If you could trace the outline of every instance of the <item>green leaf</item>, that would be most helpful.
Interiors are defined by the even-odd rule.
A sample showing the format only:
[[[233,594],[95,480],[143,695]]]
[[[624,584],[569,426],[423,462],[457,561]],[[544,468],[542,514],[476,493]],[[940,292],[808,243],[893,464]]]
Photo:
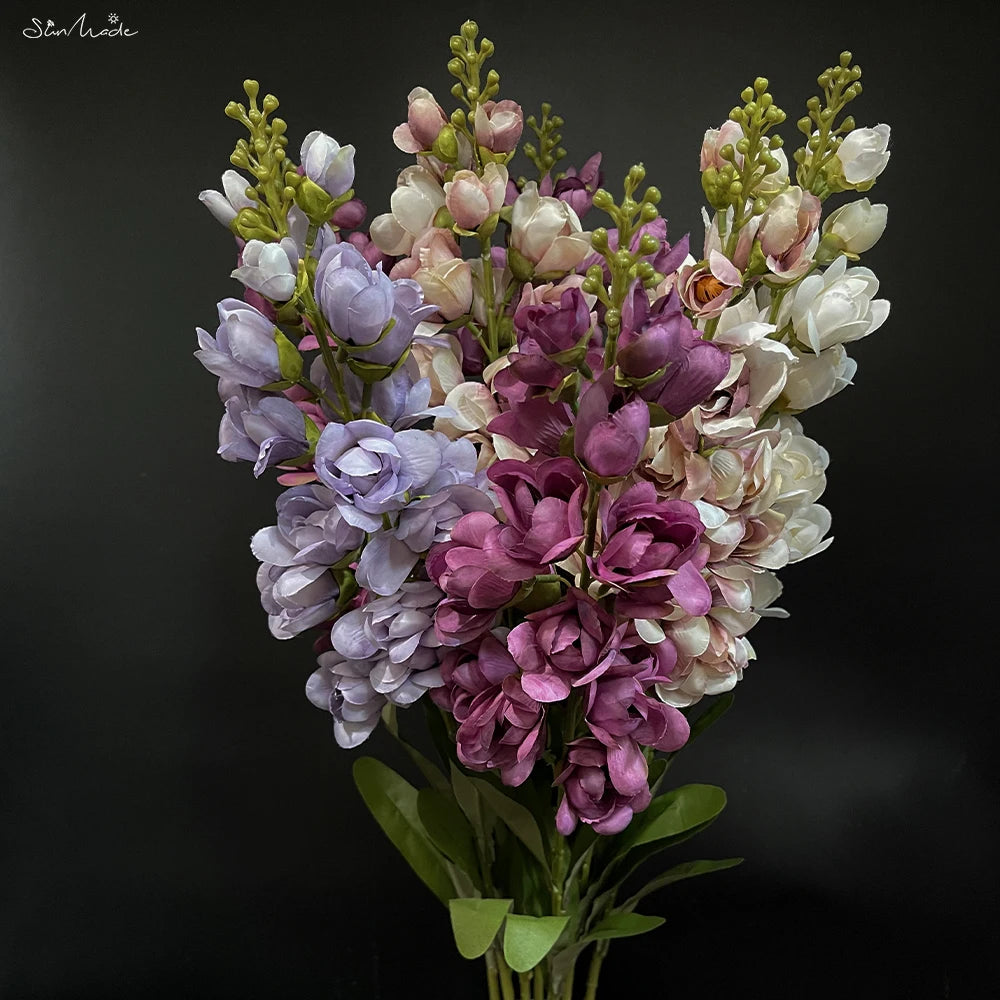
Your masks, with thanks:
[[[542,865],[548,872],[548,863],[539,827],[534,817],[527,808],[505,795],[484,779],[470,778],[469,781],[479,793],[487,804],[522,842]]]
[[[469,821],[475,831],[481,835],[484,831],[482,809],[478,793],[471,781],[455,764],[451,764],[451,785],[458,805]]]
[[[587,935],[585,940],[592,941],[635,936],[649,932],[659,927],[665,922],[665,918],[658,916],[647,916],[630,912],[619,912],[610,914],[605,918]]]
[[[734,867],[743,862],[743,858],[730,858],[719,860],[703,860],[688,862],[675,866],[652,880],[615,910],[620,913],[629,913],[644,898],[650,894],[677,881]]]
[[[382,711],[382,721],[386,728],[405,750],[432,787],[444,792],[450,792],[450,786],[443,772],[430,761],[427,757],[401,737],[399,733],[396,711],[396,706],[390,702],[385,705]]]
[[[671,790],[655,799],[642,816],[640,822],[632,826],[622,839],[622,847],[627,850],[667,838],[671,838],[712,821],[726,805],[726,793],[716,785],[690,784]]]
[[[476,899],[453,899],[448,902],[453,933],[459,953],[466,959],[475,959],[481,957],[489,949],[501,926],[513,901],[509,899]]]
[[[466,873],[477,884],[480,879],[479,864],[471,827],[452,797],[432,788],[423,788],[418,791],[417,804],[419,817],[432,843],[447,857]]]
[[[355,782],[370,812],[393,844],[425,884],[444,904],[455,894],[445,860],[429,838],[419,818],[417,802],[417,790],[391,769],[375,758],[361,757],[354,763],[353,774]]]
[[[569,920],[569,916],[557,916],[535,917],[525,915],[509,914],[506,919],[503,947],[504,955],[508,965],[516,972],[527,972],[536,966],[552,949]]]
[[[690,736],[685,746],[688,745],[722,717],[733,705],[735,697],[733,692],[726,692],[716,698],[709,708],[703,712],[699,716],[691,726]]]

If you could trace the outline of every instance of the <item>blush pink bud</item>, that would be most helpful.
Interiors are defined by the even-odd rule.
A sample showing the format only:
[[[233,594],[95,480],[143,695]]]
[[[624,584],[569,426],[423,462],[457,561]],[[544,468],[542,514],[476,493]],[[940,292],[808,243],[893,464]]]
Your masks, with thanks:
[[[416,153],[430,149],[447,120],[442,109],[429,90],[418,86],[408,94],[407,122],[394,129],[393,139],[397,147],[405,152]]]
[[[477,143],[493,152],[506,153],[515,150],[523,129],[523,113],[520,105],[510,99],[498,102],[488,101],[478,106],[475,118],[475,134]]]
[[[490,163],[485,169],[481,178],[472,170],[459,170],[452,180],[444,184],[445,203],[456,224],[465,230],[474,230],[503,207],[508,177],[506,166]]]

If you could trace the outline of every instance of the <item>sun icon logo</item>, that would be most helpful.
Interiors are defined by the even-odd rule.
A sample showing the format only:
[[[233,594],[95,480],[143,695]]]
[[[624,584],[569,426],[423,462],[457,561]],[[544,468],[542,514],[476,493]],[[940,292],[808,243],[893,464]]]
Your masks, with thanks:
[[[108,19],[109,23],[115,24],[119,21],[119,16],[115,13],[108,13]]]

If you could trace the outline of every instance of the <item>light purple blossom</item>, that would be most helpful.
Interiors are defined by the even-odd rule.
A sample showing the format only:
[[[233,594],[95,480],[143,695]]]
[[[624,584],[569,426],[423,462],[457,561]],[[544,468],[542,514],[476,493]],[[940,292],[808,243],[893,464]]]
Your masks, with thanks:
[[[223,192],[207,189],[200,192],[199,199],[219,222],[227,227],[234,221],[239,211],[245,208],[256,208],[256,202],[246,196],[246,189],[251,186],[249,181],[233,169],[228,169],[222,175]]]
[[[463,515],[476,510],[492,513],[496,506],[487,494],[477,486],[457,484],[410,504],[399,512],[397,523],[390,529],[377,532],[371,536],[362,553],[355,576],[361,585],[376,594],[387,595],[396,592],[413,570],[421,556],[437,543],[450,540],[452,528]]]
[[[333,333],[362,361],[388,365],[394,364],[411,343],[417,324],[436,310],[434,305],[423,305],[423,292],[416,282],[409,279],[392,280],[384,274],[380,265],[373,269],[362,254],[351,243],[343,242],[327,247],[320,258],[315,277],[317,302]]]
[[[220,382],[220,394],[227,392],[224,414],[220,424],[218,454],[226,461],[254,461],[254,476],[259,477],[265,469],[305,454],[309,448],[304,414],[292,401],[281,395],[268,395],[223,378]]]
[[[356,150],[352,144],[341,146],[335,139],[320,131],[311,131],[305,138],[300,149],[302,166],[306,176],[326,191],[331,197],[336,198],[348,191],[354,182],[355,172],[354,158]]]
[[[285,302],[290,299],[295,289],[299,256],[298,248],[295,241],[288,236],[277,242],[265,242],[255,239],[248,241],[241,252],[240,266],[232,272],[231,276],[239,280],[248,288],[276,302]]]
[[[274,324],[254,307],[240,300],[228,298],[217,304],[220,323],[214,338],[201,328],[197,329],[200,350],[194,354],[207,370],[223,378],[231,379],[243,385],[259,388],[282,379]]]
[[[341,511],[350,522],[372,533],[382,527],[382,514],[401,509],[407,502],[407,494],[420,492],[439,471],[443,460],[442,447],[438,439],[445,437],[418,430],[396,431],[374,420],[357,420],[344,424],[330,423],[324,429],[316,446],[315,469],[318,479],[336,493]]]
[[[305,690],[307,698],[317,707],[332,714],[336,742],[343,748],[350,749],[362,744],[377,726],[381,711],[388,699],[375,691],[369,682],[370,662],[366,660],[350,660],[335,650],[328,650],[317,657],[318,668],[308,679]]]
[[[369,601],[339,618],[331,630],[330,641],[335,651],[351,663],[352,677],[366,677],[373,693],[396,705],[407,706],[419,699],[426,690],[439,686],[443,682],[438,667],[440,642],[433,627],[433,610],[443,595],[434,584],[426,581],[403,583],[395,594]]]

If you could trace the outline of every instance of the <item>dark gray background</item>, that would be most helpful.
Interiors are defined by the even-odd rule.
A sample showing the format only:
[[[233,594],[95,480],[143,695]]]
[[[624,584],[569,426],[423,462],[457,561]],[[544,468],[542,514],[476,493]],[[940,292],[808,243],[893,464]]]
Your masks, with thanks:
[[[983,4],[869,9],[830,5],[705,4],[544,6],[316,4],[203,4],[196,12],[158,3],[116,8],[138,35],[128,40],[23,39],[30,17],[106,22],[103,6],[7,4],[0,16],[0,272],[4,690],[0,699],[0,995],[21,998],[169,997],[464,998],[481,995],[480,967],[454,955],[446,919],[364,813],[327,721],[301,695],[312,664],[308,641],[272,641],[258,604],[248,537],[271,519],[276,488],[214,457],[219,409],[213,382],[192,359],[195,325],[213,326],[215,300],[235,293],[232,240],[196,201],[199,189],[216,185],[239,130],[221,111],[249,74],[278,95],[295,144],[314,127],[358,146],[358,190],[375,213],[385,209],[395,172],[408,161],[390,142],[414,84],[448,95],[447,38],[470,13],[496,43],[504,94],[532,109],[548,98],[566,118],[565,140],[575,162],[602,148],[611,184],[638,158],[661,189],[672,235],[701,234],[697,155],[703,129],[722,120],[747,82],[763,72],[794,123],[819,71],[850,46],[865,70],[858,124],[891,123],[893,159],[873,195],[890,205],[888,233],[867,257],[894,308],[887,326],[852,350],[861,363],[855,387],[806,417],[806,429],[833,453],[827,495],[838,540],[827,554],[782,573],[791,621],[762,624],[752,637],[759,654],[727,719],[676,763],[675,778],[723,784],[731,803],[717,824],[676,858],[746,855],[741,869],[677,886],[656,900],[667,926],[611,950],[602,997],[985,997],[998,989],[996,904],[998,811],[994,775],[997,686],[993,593],[994,201],[993,65],[979,59],[999,25]]]

